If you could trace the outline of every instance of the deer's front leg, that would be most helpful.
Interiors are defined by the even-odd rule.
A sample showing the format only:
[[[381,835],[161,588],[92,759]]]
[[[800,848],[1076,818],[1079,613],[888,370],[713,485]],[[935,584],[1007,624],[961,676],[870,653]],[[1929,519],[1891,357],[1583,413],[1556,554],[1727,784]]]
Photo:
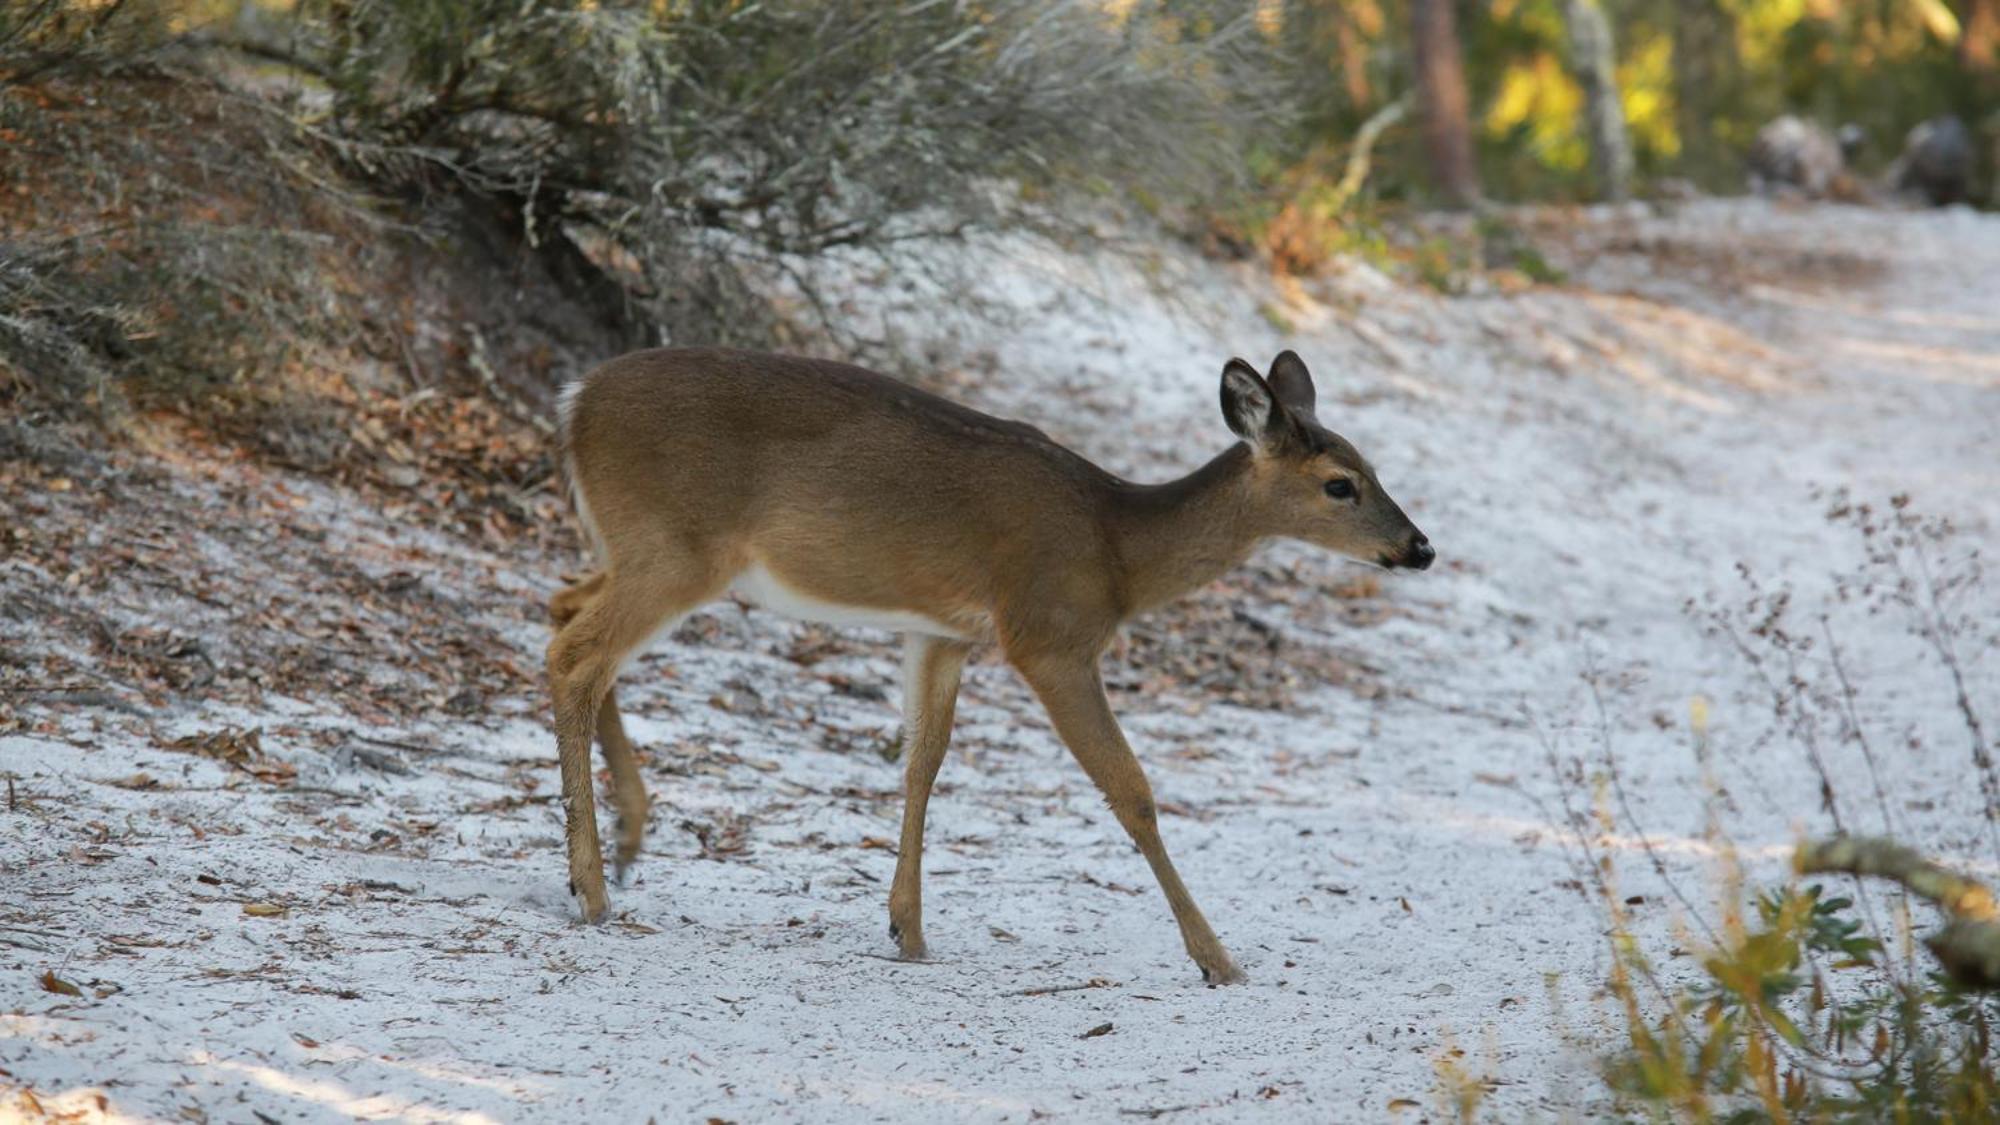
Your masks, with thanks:
[[[1082,663],[1065,659],[1054,661],[1021,661],[1018,666],[1047,709],[1061,738],[1106,798],[1111,809],[1149,863],[1177,921],[1185,947],[1207,981],[1217,984],[1239,982],[1245,977],[1216,936],[1179,877],[1165,849],[1158,830],[1156,809],[1149,783],[1125,739],[1106,698],[1094,661]]]
[[[906,959],[921,959],[927,954],[922,930],[921,861],[928,798],[948,745],[963,664],[969,650],[964,643],[910,633],[905,641],[903,734],[906,756],[905,802],[897,863],[889,900],[890,932]]]

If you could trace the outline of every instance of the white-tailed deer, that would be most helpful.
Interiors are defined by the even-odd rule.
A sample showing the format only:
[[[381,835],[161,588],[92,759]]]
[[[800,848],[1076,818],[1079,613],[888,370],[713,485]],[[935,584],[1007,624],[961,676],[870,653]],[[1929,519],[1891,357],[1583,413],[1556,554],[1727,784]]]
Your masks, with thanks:
[[[963,664],[972,645],[995,642],[1044,703],[1056,729],[1150,865],[1205,980],[1228,983],[1242,976],[1175,872],[1160,837],[1151,790],[1109,707],[1097,664],[1122,622],[1220,576],[1268,537],[1295,537],[1383,567],[1428,567],[1435,553],[1352,445],[1316,421],[1312,379],[1295,353],[1279,354],[1267,379],[1239,358],[1222,369],[1221,412],[1240,442],[1179,481],[1143,486],[1113,476],[1027,425],[997,419],[852,365],[776,355],[702,348],[634,352],[599,367],[564,392],[563,451],[580,516],[601,557],[602,570],[557,594],[550,608],[559,630],[548,648],[572,889],[586,920],[598,921],[608,906],[588,754],[594,730],[608,759],[619,816],[619,873],[637,854],[648,802],[610,691],[617,671],[642,643],[700,605],[732,589],[759,604],[814,621],[884,627],[904,634],[906,805],[889,905],[890,931],[904,957],[923,957],[920,868],[927,799],[946,751]]]

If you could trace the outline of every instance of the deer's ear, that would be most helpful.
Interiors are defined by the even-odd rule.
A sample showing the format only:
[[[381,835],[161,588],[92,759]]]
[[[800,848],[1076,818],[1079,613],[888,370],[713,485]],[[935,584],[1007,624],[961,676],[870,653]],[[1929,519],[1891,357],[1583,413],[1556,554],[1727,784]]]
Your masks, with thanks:
[[[1233,358],[1223,367],[1220,398],[1224,418],[1232,431],[1260,452],[1269,451],[1281,436],[1282,420],[1271,388],[1250,364],[1239,358]]]
[[[1292,350],[1285,350],[1275,358],[1269,370],[1268,384],[1277,402],[1307,417],[1314,416],[1315,390],[1311,376],[1301,358]]]

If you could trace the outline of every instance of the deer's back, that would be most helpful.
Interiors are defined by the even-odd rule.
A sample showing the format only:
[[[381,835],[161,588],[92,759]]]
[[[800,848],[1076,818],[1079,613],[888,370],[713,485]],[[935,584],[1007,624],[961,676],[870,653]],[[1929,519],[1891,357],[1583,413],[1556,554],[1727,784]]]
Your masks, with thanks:
[[[947,602],[994,603],[1036,596],[1037,583],[1073,584],[1104,573],[1100,507],[1107,474],[1024,424],[997,419],[866,369],[828,361],[720,349],[662,349],[621,356],[590,373],[567,401],[564,436],[572,477],[614,568],[621,557],[669,549],[726,557],[726,567],[759,565],[818,596],[848,604],[924,603],[935,613]]]

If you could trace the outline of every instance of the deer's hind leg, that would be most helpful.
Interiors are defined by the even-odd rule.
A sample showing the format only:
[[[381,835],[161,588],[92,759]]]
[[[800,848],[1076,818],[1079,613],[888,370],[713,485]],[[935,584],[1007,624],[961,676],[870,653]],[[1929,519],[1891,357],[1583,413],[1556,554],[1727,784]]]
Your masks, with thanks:
[[[607,905],[589,756],[593,732],[603,734],[604,705],[619,667],[632,650],[668,623],[719,593],[728,578],[693,552],[659,549],[627,567],[615,566],[597,579],[599,589],[580,606],[567,602],[575,611],[548,646],[547,659],[560,762],[571,889],[587,922],[601,920]],[[621,723],[614,738],[606,741],[607,758],[618,752],[636,783],[617,787],[639,795],[643,826],[643,795]]]
[[[637,761],[635,749],[624,728],[613,686],[606,689],[596,720],[596,738],[610,774],[612,802],[618,813],[614,867],[616,881],[623,886],[626,872],[638,856],[647,826],[650,801]],[[549,614],[558,633],[603,590],[607,574],[601,570],[560,591],[550,599]]]

